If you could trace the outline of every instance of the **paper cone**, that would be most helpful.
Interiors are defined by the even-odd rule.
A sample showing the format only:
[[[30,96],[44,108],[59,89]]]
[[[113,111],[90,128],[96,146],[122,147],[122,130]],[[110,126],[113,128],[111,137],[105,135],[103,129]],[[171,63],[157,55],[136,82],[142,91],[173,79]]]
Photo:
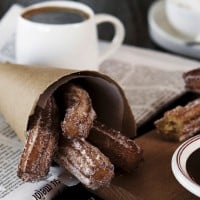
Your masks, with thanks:
[[[104,75],[97,72],[89,71],[77,71],[64,69],[27,66],[11,64],[0,64],[0,111],[6,120],[18,135],[20,139],[24,142],[26,137],[27,126],[31,115],[34,114],[34,110],[36,106],[44,107],[47,99],[54,92],[62,85],[71,80],[79,81],[87,90],[91,96],[93,105],[99,120],[107,125],[120,131],[124,134],[130,137],[135,137],[135,121],[130,108],[123,92],[119,85],[107,76]]]

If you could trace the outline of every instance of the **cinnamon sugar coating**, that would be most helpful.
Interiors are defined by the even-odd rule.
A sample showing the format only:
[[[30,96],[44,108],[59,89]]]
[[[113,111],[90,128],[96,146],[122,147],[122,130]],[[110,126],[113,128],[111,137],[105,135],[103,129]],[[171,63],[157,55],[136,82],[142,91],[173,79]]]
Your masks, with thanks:
[[[102,186],[108,185],[111,181],[114,175],[114,167],[112,163],[110,161],[104,154],[99,151],[99,149],[93,146],[83,139],[75,138],[76,139],[66,140],[61,140],[58,151],[56,154],[55,159],[58,164],[62,166],[76,177],[82,183],[87,187],[92,189],[96,189]]]
[[[17,173],[20,178],[25,181],[37,181],[41,179],[47,175],[57,146],[58,140],[58,135],[60,131],[59,124],[59,118],[58,109],[56,105],[53,96],[47,102],[45,109],[37,109],[33,120],[28,131],[27,141],[26,141],[24,149],[22,154],[20,160],[18,167],[18,171]]]
[[[184,73],[183,76],[183,77],[185,84],[185,88],[192,91],[200,92],[200,68],[195,68],[197,69],[194,69]]]
[[[61,124],[62,129],[64,136],[70,139],[71,138],[81,137],[86,138],[88,135],[91,128],[93,124],[94,119],[96,118],[96,114],[92,106],[92,104],[91,100],[87,91],[83,89],[79,86],[71,84],[70,84],[65,87],[65,91],[63,95],[63,100],[65,108],[65,114],[64,119]]]
[[[102,153],[104,153],[111,161],[114,165],[128,172],[133,171],[139,164],[143,157],[143,153],[141,148],[131,139],[128,138],[120,133],[120,132],[113,129],[107,127],[103,124],[99,122],[95,121],[93,127],[90,132],[88,139],[92,144],[100,149]]]
[[[173,109],[166,112],[162,118],[158,120],[154,123],[157,129],[157,132],[162,138],[171,140],[180,141],[186,140],[188,138],[200,132],[200,125],[199,127],[200,121],[200,98],[197,99],[190,102],[185,106],[178,106]]]

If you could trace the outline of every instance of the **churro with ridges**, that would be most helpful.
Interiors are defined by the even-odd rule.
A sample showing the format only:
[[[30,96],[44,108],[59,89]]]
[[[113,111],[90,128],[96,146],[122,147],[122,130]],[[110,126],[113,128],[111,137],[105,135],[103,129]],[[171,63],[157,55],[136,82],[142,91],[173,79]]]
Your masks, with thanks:
[[[154,123],[156,127],[157,131],[157,132],[162,138],[172,140],[178,141],[182,141],[200,132],[200,128],[199,124],[200,120],[200,98],[190,102],[185,106],[178,106],[175,108],[171,110],[166,112],[162,118],[158,120]]]
[[[185,83],[185,88],[192,91],[199,92],[200,92],[200,68],[196,68],[196,69],[191,70],[184,73],[183,75],[183,79]]]
[[[93,120],[96,118],[96,114],[92,106],[92,104],[91,100],[87,91],[83,89],[79,86],[73,84],[70,84],[66,85],[65,90],[63,96],[63,100],[66,112],[65,113],[64,119],[61,124],[61,126],[64,136],[70,139],[70,138],[74,138],[79,137],[86,138],[88,135],[91,128],[93,124]]]
[[[107,127],[103,124],[97,121],[95,121],[93,127],[90,132],[88,139],[93,145],[99,148],[101,152],[105,154],[115,166],[124,170],[125,171],[129,172],[134,170],[139,164],[143,157],[143,153],[141,148],[131,139],[128,138],[120,133],[120,132],[113,129]]]
[[[56,153],[55,160],[58,164],[62,166],[66,169],[72,174],[82,183],[87,187],[93,189],[95,189],[109,184],[114,175],[114,167],[107,157],[102,154],[99,150],[99,149],[93,146],[83,139],[75,138],[76,139],[64,140],[62,139],[61,143],[60,141],[58,152]]]
[[[20,178],[25,181],[37,181],[47,176],[55,151],[57,147],[58,139],[58,135],[60,130],[59,125],[59,120],[58,109],[56,105],[53,96],[47,102],[45,109],[39,109],[41,108],[36,109],[36,112],[32,122],[31,123],[28,132],[27,140],[23,151],[18,168],[18,172],[17,173]]]

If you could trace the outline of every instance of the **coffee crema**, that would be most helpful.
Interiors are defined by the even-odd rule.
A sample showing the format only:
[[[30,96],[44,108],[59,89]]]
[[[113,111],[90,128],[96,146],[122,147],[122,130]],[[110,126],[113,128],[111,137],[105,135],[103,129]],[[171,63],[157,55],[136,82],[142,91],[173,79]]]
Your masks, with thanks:
[[[34,22],[46,24],[66,24],[79,23],[89,19],[89,14],[85,12],[78,9],[72,8],[59,7],[53,6],[54,7],[50,6],[48,7],[34,8],[23,13],[22,16],[22,17],[31,21]]]

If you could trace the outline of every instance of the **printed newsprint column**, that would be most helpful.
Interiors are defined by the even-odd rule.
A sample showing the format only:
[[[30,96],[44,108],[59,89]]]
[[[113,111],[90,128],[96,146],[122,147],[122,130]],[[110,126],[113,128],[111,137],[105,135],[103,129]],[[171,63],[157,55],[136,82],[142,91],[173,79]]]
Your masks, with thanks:
[[[7,200],[23,200],[32,199],[36,200],[40,199],[47,200],[52,198],[58,191],[62,190],[64,186],[63,182],[67,180],[69,181],[64,183],[69,186],[77,184],[77,180],[70,175],[65,173],[64,170],[58,167],[51,168],[49,176],[46,180],[35,183],[24,183],[18,178],[16,173],[19,160],[20,156],[23,146],[22,144],[16,136],[16,135],[9,126],[4,120],[0,114],[0,199]]]
[[[14,136],[14,134],[11,129],[7,126],[6,127],[4,122],[0,122],[0,134],[1,132],[0,139],[0,166],[0,198],[1,198],[8,194],[11,190],[16,188],[20,186],[22,183],[16,176],[16,166],[18,165],[19,153],[20,155],[22,145],[17,140],[13,139],[12,138],[12,133]],[[11,136],[10,138],[3,135],[6,135]]]
[[[171,100],[184,91],[184,84],[182,78],[182,71],[165,71],[161,69],[152,68],[140,65],[135,65],[129,62],[122,61],[122,60],[113,59],[105,62],[100,66],[100,70],[111,77],[119,83],[125,92],[125,93],[136,119],[137,126],[140,126],[142,124],[164,105]]]

